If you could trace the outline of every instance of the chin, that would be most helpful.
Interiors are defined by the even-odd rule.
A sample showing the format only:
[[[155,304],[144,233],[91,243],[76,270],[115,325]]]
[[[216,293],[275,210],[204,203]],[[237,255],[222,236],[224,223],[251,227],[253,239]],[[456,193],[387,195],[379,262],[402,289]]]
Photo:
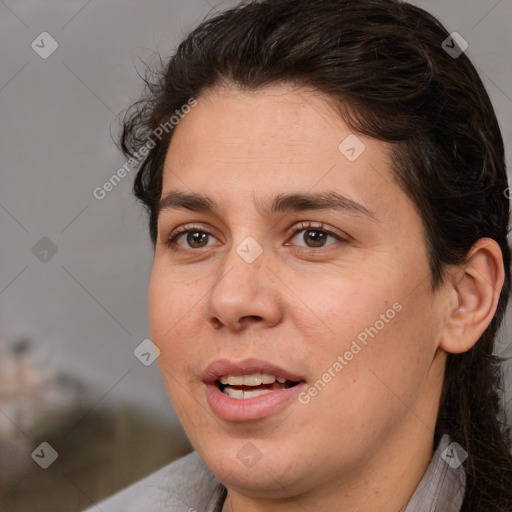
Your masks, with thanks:
[[[287,457],[282,449],[277,450],[267,441],[260,439],[252,441],[236,438],[232,440],[227,439],[223,442],[217,442],[210,439],[206,450],[196,449],[209,469],[227,488],[251,497],[280,498],[288,498],[292,489],[297,489],[297,492],[304,492],[304,482],[308,481],[308,469],[304,463],[304,459],[296,460],[300,453],[299,449],[292,450],[293,455]],[[302,478],[300,472],[304,473]]]

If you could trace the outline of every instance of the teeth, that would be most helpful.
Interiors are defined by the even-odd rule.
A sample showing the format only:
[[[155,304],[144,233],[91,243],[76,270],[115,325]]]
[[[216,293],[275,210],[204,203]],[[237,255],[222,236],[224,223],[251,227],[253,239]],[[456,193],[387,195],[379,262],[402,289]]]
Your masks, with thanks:
[[[249,386],[257,386],[261,385],[262,381],[262,377],[261,373],[253,373],[255,374],[244,375],[243,378],[243,384]]]
[[[258,373],[249,374],[240,376],[235,376],[231,375],[223,376],[220,379],[221,384],[226,385],[238,386],[242,385],[251,386],[258,386],[262,384],[273,384],[276,380],[281,383],[283,383],[287,380],[283,378],[278,378],[272,375],[258,372]]]
[[[244,376],[222,376],[220,380],[221,383],[225,385],[227,384],[230,385],[243,385],[244,380]]]
[[[232,388],[225,388],[223,391],[228,397],[238,399],[243,399],[244,397],[244,391]]]
[[[228,397],[238,399],[245,399],[259,396],[267,393],[271,393],[271,390],[264,390],[244,391],[232,388],[225,388],[223,391]]]

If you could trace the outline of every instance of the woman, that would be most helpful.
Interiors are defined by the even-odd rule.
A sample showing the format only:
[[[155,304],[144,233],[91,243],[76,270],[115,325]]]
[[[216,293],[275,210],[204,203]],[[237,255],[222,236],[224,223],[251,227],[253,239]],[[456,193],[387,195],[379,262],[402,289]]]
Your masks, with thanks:
[[[495,114],[481,81],[465,53],[463,37],[449,34],[434,17],[417,7],[394,0],[266,0],[241,4],[204,22],[185,39],[125,118],[121,147],[134,161],[145,157],[136,177],[134,192],[149,211],[149,229],[155,252],[149,294],[151,338],[160,351],[159,364],[170,398],[195,451],[97,506],[102,510],[273,511],[512,511],[512,457],[502,412],[500,361],[493,354],[497,331],[504,315],[510,289],[509,212],[503,144]]]

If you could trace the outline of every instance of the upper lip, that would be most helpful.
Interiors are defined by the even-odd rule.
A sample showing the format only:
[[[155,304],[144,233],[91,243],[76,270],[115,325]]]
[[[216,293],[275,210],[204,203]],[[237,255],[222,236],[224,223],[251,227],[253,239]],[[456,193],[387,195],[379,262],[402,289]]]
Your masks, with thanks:
[[[231,375],[235,376],[240,375],[246,375],[259,372],[272,375],[276,377],[280,377],[293,382],[305,381],[304,377],[293,373],[265,360],[253,358],[249,358],[238,361],[234,361],[226,359],[219,359],[210,363],[205,370],[202,377],[204,383],[214,383],[223,376]]]

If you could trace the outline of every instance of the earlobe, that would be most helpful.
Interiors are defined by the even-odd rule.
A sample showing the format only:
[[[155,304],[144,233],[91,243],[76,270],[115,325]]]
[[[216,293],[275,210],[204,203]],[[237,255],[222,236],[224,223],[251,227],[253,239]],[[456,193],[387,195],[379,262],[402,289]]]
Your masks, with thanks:
[[[505,277],[502,253],[497,242],[489,238],[481,238],[473,246],[465,264],[453,268],[450,272],[449,284],[451,295],[443,332],[440,341],[439,347],[450,353],[462,353],[471,349],[481,336],[492,320],[496,311],[501,290],[503,286]]]

